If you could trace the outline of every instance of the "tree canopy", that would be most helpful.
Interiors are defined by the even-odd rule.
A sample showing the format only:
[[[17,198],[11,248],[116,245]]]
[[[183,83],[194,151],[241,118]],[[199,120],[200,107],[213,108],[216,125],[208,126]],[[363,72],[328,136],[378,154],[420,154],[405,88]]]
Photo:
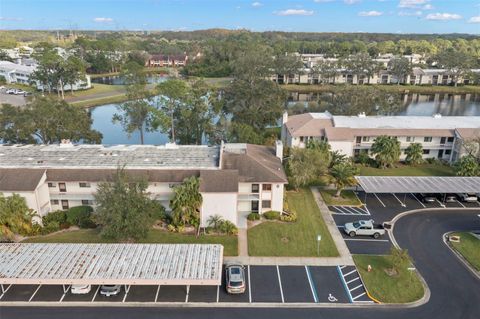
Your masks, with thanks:
[[[399,160],[401,153],[400,147],[400,143],[396,137],[382,136],[377,137],[372,145],[371,150],[372,153],[375,157],[375,159],[381,168],[385,168],[393,166],[393,164]]]
[[[0,193],[0,239],[11,239],[14,234],[28,235],[32,229],[32,218],[35,214],[28,206],[24,198],[17,194],[6,197]]]

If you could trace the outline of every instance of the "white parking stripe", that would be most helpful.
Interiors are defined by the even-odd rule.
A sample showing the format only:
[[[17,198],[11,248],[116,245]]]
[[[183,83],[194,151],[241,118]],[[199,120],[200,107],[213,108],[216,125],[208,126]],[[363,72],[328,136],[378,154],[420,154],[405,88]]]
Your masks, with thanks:
[[[282,303],[284,303],[284,297],[282,285],[281,278],[279,270],[279,266],[277,264],[276,269],[277,267],[277,272],[279,284],[281,296]]]
[[[389,240],[379,239],[370,239],[354,238],[344,238],[345,241],[367,241],[384,242],[389,242]]]
[[[312,279],[307,265],[305,265],[305,269],[311,290],[313,298],[315,303],[318,303],[318,298],[316,294],[315,289],[314,290]]]
[[[100,284],[97,288],[97,289],[91,301],[91,302],[95,302],[94,301],[97,295],[100,288]]]
[[[60,300],[58,301],[61,302],[62,302],[68,292],[71,288],[71,286],[68,286],[67,290],[65,291],[67,292],[64,292]]]
[[[355,215],[359,215],[362,213],[358,212],[358,211],[355,207],[351,207],[345,206],[346,207],[342,207],[350,214]]]
[[[443,208],[447,208],[445,207],[447,206],[442,203],[437,199],[434,200]]]
[[[155,302],[157,302],[160,290],[160,286],[161,287],[159,284],[158,286],[155,297]],[[217,301],[218,303],[218,299],[217,297]]]
[[[380,199],[376,194],[377,193],[373,193],[373,194],[381,204],[383,207],[387,207],[386,206]]]
[[[12,285],[10,284],[3,292],[1,296],[0,294],[0,298],[1,300],[4,295],[5,295]]]
[[[365,292],[362,293],[362,294],[355,296],[357,297],[351,298],[354,300],[361,297],[367,293]]]
[[[250,266],[249,264],[247,268],[248,274],[248,283],[249,299],[249,303],[252,303],[251,285],[250,277],[251,279],[250,270]]]
[[[403,203],[393,192],[392,194],[397,200],[401,205],[402,207],[406,207],[405,203]]]
[[[350,293],[351,292],[363,286],[363,284],[361,284],[352,289],[350,289]]]
[[[464,208],[465,208],[465,204],[464,206],[460,201],[456,200],[456,202],[462,206]]]
[[[420,201],[412,192],[411,195],[425,208],[426,208],[426,204],[425,206],[422,201]]]
[[[351,274],[357,271],[356,270],[356,269],[353,270],[349,272],[350,273],[344,274],[342,272],[343,277],[346,277]]]
[[[351,284],[350,283],[359,279],[359,277],[357,277],[347,282],[347,284]]]
[[[348,267],[345,265],[341,266],[338,268],[342,269]],[[480,216],[479,215],[479,217],[480,217]]]
[[[216,303],[220,302],[219,301],[219,295],[220,285],[217,285],[217,290],[216,299]]]
[[[32,302],[31,301],[34,297],[41,287],[43,285],[39,285],[34,292],[28,301],[28,302]]]

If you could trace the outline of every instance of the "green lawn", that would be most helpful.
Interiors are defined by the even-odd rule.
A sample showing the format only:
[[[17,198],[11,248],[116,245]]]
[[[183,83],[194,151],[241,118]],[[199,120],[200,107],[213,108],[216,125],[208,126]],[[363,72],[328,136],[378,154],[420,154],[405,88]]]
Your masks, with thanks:
[[[451,242],[451,244],[454,248],[456,250],[478,271],[480,271],[480,239],[479,239],[470,233],[466,232],[462,232],[460,233],[453,233],[452,235],[460,236],[460,242]]]
[[[334,190],[321,190],[320,192],[322,196],[322,197],[327,205],[345,205],[358,206],[362,205],[358,198],[354,192],[350,190],[343,190],[340,195],[340,197],[335,197],[336,191]]]
[[[395,168],[391,168],[383,169],[371,167],[363,166],[358,166],[360,170],[359,175],[362,176],[454,176],[455,174],[453,168],[447,165],[439,164],[424,164],[416,166],[411,166],[403,164],[397,163]]]
[[[234,256],[238,255],[238,244],[236,236],[224,236],[202,235],[198,238],[192,235],[181,234],[152,229],[144,240],[138,241],[141,243],[183,243],[222,244],[224,247],[224,255],[229,256]],[[92,229],[82,229],[80,230],[64,232],[51,235],[30,238],[24,241],[28,243],[113,243],[114,241],[102,239],[99,235],[98,230]]]
[[[321,234],[322,238],[320,244],[320,256],[327,257],[338,256],[338,252],[325,224],[310,189],[304,189],[297,192],[291,191],[286,193],[288,204],[291,210],[296,212],[298,216],[297,222],[291,223],[287,223],[271,221],[264,222],[248,230],[248,250],[250,256],[317,256],[317,235]]]
[[[379,301],[383,303],[406,303],[415,301],[421,298],[424,293],[423,287],[420,280],[417,276],[415,272],[406,269],[411,266],[408,262],[401,266],[397,276],[388,276],[384,269],[392,268],[388,256],[358,255],[354,255],[353,257],[358,270],[360,273],[371,296]],[[372,265],[372,271],[368,273],[367,269],[368,265]]]

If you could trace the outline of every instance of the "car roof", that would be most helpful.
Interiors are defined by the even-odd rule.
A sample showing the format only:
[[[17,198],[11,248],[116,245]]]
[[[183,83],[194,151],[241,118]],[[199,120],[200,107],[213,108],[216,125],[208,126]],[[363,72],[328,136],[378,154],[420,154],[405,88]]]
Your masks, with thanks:
[[[230,280],[235,281],[242,281],[244,280],[243,271],[243,267],[239,265],[231,265],[233,266],[229,266],[228,269]]]

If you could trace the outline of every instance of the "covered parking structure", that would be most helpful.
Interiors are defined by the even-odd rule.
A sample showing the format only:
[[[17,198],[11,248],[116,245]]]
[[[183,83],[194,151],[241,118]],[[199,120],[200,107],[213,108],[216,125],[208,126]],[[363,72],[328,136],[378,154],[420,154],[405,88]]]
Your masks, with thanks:
[[[370,193],[387,194],[385,193],[398,194],[404,194],[405,196],[410,193],[444,194],[453,193],[480,193],[480,177],[441,176],[355,176],[358,184],[366,194]]]
[[[64,292],[68,291],[69,285],[76,284],[102,285],[106,284],[125,285],[125,290],[127,294],[131,285],[181,285],[187,287],[187,294],[191,285],[221,285],[223,256],[223,246],[215,244],[51,244],[1,243],[0,248],[0,295],[9,289],[5,285],[29,284],[42,285],[63,285]]]

